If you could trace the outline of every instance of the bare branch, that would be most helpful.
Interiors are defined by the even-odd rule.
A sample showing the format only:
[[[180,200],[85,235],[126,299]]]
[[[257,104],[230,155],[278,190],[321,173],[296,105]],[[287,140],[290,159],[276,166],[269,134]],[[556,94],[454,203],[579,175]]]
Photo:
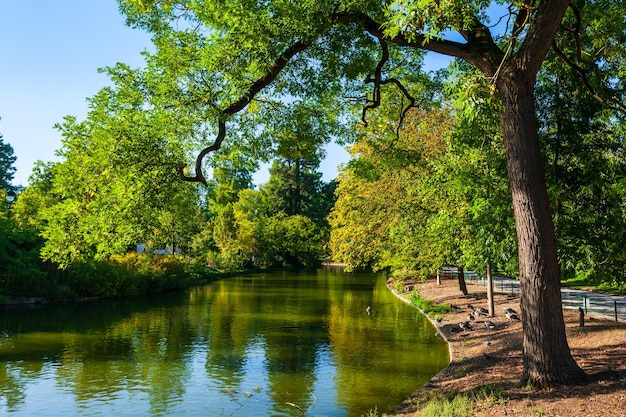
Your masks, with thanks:
[[[380,103],[380,89],[382,74],[382,69],[385,64],[388,60],[389,56],[387,43],[381,38],[377,38],[381,47],[381,57],[376,67],[374,74],[374,79],[370,76],[367,77],[364,82],[367,83],[374,83],[373,96],[372,100],[368,100],[368,103],[364,107],[362,111],[362,121],[365,126],[367,126],[366,116],[367,110],[372,109],[379,107]]]
[[[228,115],[232,115],[240,111],[248,105],[251,101],[263,88],[272,83],[287,64],[296,54],[305,50],[310,46],[308,43],[298,41],[286,49],[277,59],[267,73],[255,81],[250,87],[247,92],[242,95],[239,99],[222,111],[223,114]]]
[[[380,106],[381,99],[380,90],[380,85],[393,84],[402,92],[403,96],[407,98],[409,102],[405,108],[403,105],[396,130],[396,135],[398,135],[406,114],[410,108],[415,107],[415,100],[403,84],[398,80],[396,78],[382,79],[382,71],[389,58],[389,53],[387,44],[385,40],[378,38],[379,43],[381,47],[381,57],[377,65],[374,74],[374,78],[370,75],[365,79],[364,83],[374,83],[373,98],[363,107],[361,120],[366,127],[367,125],[366,114],[368,110],[376,108]]]
[[[214,142],[211,146],[204,148],[198,155],[196,159],[194,176],[190,177],[185,175],[184,171],[185,165],[179,169],[179,173],[182,177],[184,181],[195,182],[199,182],[207,186],[207,180],[203,173],[202,168],[202,163],[204,158],[208,153],[219,150],[223,141],[225,137],[226,131],[226,124],[224,120],[218,120],[218,134]]]

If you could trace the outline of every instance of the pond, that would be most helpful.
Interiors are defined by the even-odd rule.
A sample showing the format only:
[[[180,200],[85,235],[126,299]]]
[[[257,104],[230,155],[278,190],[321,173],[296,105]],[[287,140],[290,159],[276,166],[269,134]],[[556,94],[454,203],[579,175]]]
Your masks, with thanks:
[[[189,289],[153,296],[120,300],[0,310],[0,415],[19,416],[255,416],[360,416],[375,408],[381,413],[391,410],[448,364],[448,348],[435,329],[417,310],[399,300],[385,288],[385,276],[365,273],[347,274],[336,268],[323,268],[307,272],[283,272],[232,277]]]

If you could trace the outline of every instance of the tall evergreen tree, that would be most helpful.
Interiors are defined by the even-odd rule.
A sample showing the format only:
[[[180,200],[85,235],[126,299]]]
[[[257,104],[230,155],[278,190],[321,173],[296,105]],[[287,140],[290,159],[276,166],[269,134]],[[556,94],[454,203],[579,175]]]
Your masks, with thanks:
[[[4,142],[2,134],[0,134],[0,190],[11,190],[13,187],[12,182],[16,169],[13,165],[18,158],[14,155],[14,150],[10,144]]]

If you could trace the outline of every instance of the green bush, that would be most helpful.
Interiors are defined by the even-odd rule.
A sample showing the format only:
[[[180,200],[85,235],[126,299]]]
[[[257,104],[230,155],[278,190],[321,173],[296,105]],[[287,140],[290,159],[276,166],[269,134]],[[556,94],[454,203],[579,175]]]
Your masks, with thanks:
[[[414,305],[424,312],[426,314],[433,315],[446,313],[451,311],[450,305],[446,304],[437,305],[434,301],[430,300],[422,299],[417,291],[410,294],[409,299],[413,305]]]
[[[133,253],[133,254],[112,256],[108,261],[93,261],[73,264],[65,271],[62,284],[66,293],[72,294],[76,297],[94,297],[113,298],[145,293],[153,293],[171,289],[185,287],[208,277],[208,271],[203,271],[198,267],[186,262],[186,259],[165,255],[153,256]]]

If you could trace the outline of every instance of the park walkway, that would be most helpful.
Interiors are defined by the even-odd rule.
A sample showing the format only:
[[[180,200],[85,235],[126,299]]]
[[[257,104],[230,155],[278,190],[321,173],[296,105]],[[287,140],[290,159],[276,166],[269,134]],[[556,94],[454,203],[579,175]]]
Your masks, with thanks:
[[[593,314],[603,316],[621,322],[626,322],[626,297],[567,288],[561,288],[562,301],[563,307],[574,309],[583,308],[586,314]],[[511,278],[494,276],[493,279],[494,292],[506,294],[519,297],[520,293],[519,281]],[[472,272],[465,272],[465,278],[468,283],[473,283],[479,285],[486,286],[487,281],[485,276]]]

